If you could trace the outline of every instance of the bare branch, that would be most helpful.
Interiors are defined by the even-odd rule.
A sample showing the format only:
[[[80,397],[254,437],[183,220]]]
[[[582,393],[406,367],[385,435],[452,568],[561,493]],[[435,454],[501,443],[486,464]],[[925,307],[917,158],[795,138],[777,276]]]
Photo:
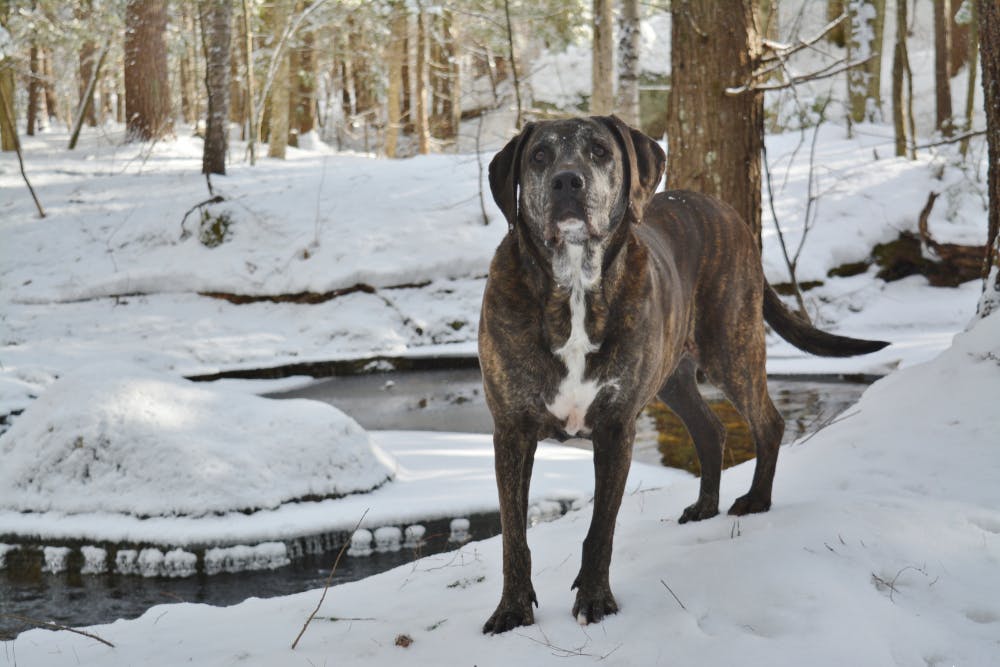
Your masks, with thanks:
[[[874,53],[867,57],[846,63],[836,63],[811,73],[791,78],[786,82],[774,84],[755,84],[751,82],[735,87],[731,87],[724,89],[727,95],[735,96],[750,92],[783,90],[806,82],[825,79],[862,65],[880,54]]]
[[[761,64],[772,62],[776,60],[786,59],[795,53],[811,46],[822,39],[830,32],[847,19],[847,13],[845,12],[829,23],[816,35],[806,40],[800,40],[793,45],[780,43],[772,40],[766,39],[762,40],[763,46],[775,52],[770,56],[765,57],[760,60]]]
[[[341,559],[351,541],[349,537],[344,543],[339,551],[325,583],[323,591],[319,601],[316,607],[306,620],[302,628],[291,645],[292,650],[296,649],[298,642],[304,634],[310,623],[321,608],[331,584],[334,575]],[[370,508],[365,510],[352,531],[351,536],[359,528]]]
[[[99,636],[88,632],[63,625],[50,621],[43,621],[16,614],[9,614],[3,613],[0,617],[16,620],[39,627],[57,631],[66,631],[90,638],[100,642],[114,649],[115,645]]]

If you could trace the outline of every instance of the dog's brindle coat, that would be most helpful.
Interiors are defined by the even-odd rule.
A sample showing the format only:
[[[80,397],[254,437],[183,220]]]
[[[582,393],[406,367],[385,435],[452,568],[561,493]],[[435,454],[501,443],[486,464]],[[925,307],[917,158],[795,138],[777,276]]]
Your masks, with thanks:
[[[763,318],[791,343],[819,355],[845,356],[879,350],[885,343],[840,337],[813,329],[786,310],[763,277],[759,251],[748,227],[731,207],[713,198],[682,190],[652,195],[663,175],[665,155],[655,142],[612,116],[528,124],[489,164],[491,192],[511,227],[491,263],[480,322],[479,349],[487,401],[494,420],[495,468],[501,508],[504,581],[501,602],[482,630],[494,634],[533,622],[530,554],[526,539],[526,514],[533,457],[538,440],[554,435],[583,435],[592,439],[596,477],[592,521],[584,543],[572,614],[582,623],[596,622],[619,609],[608,584],[613,532],[629,468],[637,415],[657,395],[682,419],[694,439],[702,472],[699,499],[683,511],[680,523],[716,516],[725,431],[697,390],[695,372],[700,367],[748,421],[758,454],[750,492],[736,500],[728,512],[738,515],[769,510],[776,460],[784,426],[767,393]]]

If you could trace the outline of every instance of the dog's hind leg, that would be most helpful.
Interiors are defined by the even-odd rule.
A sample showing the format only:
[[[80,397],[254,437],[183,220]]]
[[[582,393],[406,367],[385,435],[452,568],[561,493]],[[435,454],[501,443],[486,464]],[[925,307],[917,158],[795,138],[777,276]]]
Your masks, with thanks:
[[[682,421],[692,438],[698,456],[701,472],[700,492],[697,501],[685,509],[679,519],[680,523],[703,520],[718,515],[719,490],[725,437],[725,430],[719,419],[712,411],[698,390],[696,379],[696,365],[691,357],[685,357],[657,395]]]
[[[528,494],[535,450],[537,446],[537,428],[497,424],[494,434],[495,466],[500,505],[503,552],[503,589],[500,603],[482,629],[485,634],[495,634],[505,632],[519,626],[534,624],[532,604],[537,605],[537,600],[531,581],[531,557],[526,536]]]
[[[754,326],[752,333],[739,343],[729,346],[725,363],[718,363],[719,358],[707,364],[706,371],[709,377],[722,391],[747,422],[755,444],[756,460],[754,475],[749,492],[735,501],[729,510],[729,514],[740,515],[767,511],[771,505],[771,495],[779,448],[784,430],[784,420],[773,405],[768,392],[765,364],[766,353],[763,328]]]
[[[618,605],[610,589],[609,572],[615,523],[623,495],[630,462],[635,433],[635,414],[622,423],[604,424],[595,427],[592,434],[595,472],[595,490],[590,528],[583,544],[581,568],[571,588],[578,589],[572,612],[575,618],[582,625],[601,621],[605,616],[618,612]]]

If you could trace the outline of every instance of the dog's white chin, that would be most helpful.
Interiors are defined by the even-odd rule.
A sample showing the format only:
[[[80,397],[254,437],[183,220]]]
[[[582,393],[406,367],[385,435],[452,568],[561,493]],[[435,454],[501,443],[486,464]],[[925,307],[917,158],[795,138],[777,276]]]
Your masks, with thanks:
[[[557,222],[556,225],[559,232],[559,237],[561,241],[567,243],[580,244],[585,243],[588,239],[588,231],[585,221],[574,218]]]

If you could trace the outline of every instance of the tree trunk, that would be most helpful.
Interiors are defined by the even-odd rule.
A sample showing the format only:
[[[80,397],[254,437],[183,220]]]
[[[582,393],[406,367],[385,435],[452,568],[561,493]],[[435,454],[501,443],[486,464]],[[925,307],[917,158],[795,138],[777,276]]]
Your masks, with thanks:
[[[387,55],[388,59],[387,124],[385,139],[385,152],[388,157],[393,158],[398,157],[398,141],[401,128],[401,96],[403,88],[403,64],[407,56],[404,50],[405,46],[405,35],[407,27],[407,19],[404,4],[397,3],[392,6],[392,13],[390,27],[390,41]]]
[[[619,24],[617,113],[622,120],[629,125],[636,128],[640,126],[639,88],[640,66],[640,17],[638,0],[623,0]]]
[[[167,21],[166,0],[129,0],[126,6],[125,63],[125,106],[127,133],[129,139],[147,141],[161,138],[172,132],[169,82],[166,45],[164,39]]]
[[[444,51],[447,61],[447,81],[444,113],[447,119],[447,138],[454,138],[457,147],[461,116],[461,87],[459,57],[453,12],[446,8],[443,13],[444,23],[443,27],[445,40]]]
[[[849,122],[878,122],[882,120],[882,105],[880,91],[880,81],[884,30],[885,0],[847,0],[850,32],[847,44],[848,60],[853,61],[865,60],[864,64],[854,67],[847,72],[848,92],[850,107]]]
[[[969,61],[969,51],[966,47],[971,37],[971,33],[974,32],[973,25],[969,23],[961,23],[956,20],[958,10],[962,4],[963,0],[953,0],[951,10],[950,25],[951,33],[951,46],[949,62],[949,76],[954,77]]]
[[[307,27],[300,32],[299,43],[293,51],[297,65],[292,78],[295,85],[295,104],[293,108],[293,124],[294,134],[299,138],[314,131],[316,124],[316,106],[317,52],[315,46],[316,36],[314,30]]]
[[[897,0],[896,23],[896,39],[893,58],[892,89],[892,107],[895,142],[895,156],[905,156],[909,154],[909,148],[913,140],[913,131],[909,126],[904,97],[904,80],[909,69],[907,46],[907,0]]]
[[[256,101],[255,80],[253,64],[253,39],[251,17],[250,0],[242,0],[243,52],[246,82],[246,118],[248,149],[251,166],[255,165],[256,157],[256,144],[260,141],[259,129],[256,116]]]
[[[284,49],[279,55],[270,91],[268,146],[268,156],[281,159],[285,159],[288,140],[289,118],[289,100],[290,78],[288,50]],[[274,0],[268,17],[272,39],[271,45],[273,49],[277,49],[285,29],[290,11],[290,0]]]
[[[426,29],[426,15],[423,7],[418,5],[417,22],[417,30],[415,72],[416,78],[415,82],[416,104],[416,129],[418,140],[418,153],[423,154],[429,153],[430,147],[429,119],[427,107],[428,103],[426,75],[426,50],[427,46]]]
[[[986,115],[988,150],[989,154],[988,181],[989,207],[986,251],[983,267],[984,286],[978,309],[979,317],[985,317],[1000,309],[1000,5],[994,0],[978,0],[979,24],[979,36],[982,70],[982,84],[984,92],[984,107]]]
[[[967,49],[968,76],[966,96],[965,119],[963,128],[966,133],[972,131],[972,124],[975,107],[974,102],[979,48],[978,39],[979,32],[978,9],[975,1],[969,3],[969,31]],[[966,135],[960,143],[960,153],[964,159],[967,155],[970,142],[970,137]]]
[[[90,81],[98,51],[97,46],[92,39],[85,38],[80,47],[78,58],[78,105],[82,107],[84,102],[83,97]],[[75,18],[85,26],[92,15],[92,0],[85,0],[74,8]],[[96,105],[91,102],[86,108],[86,113],[83,121],[90,127],[97,126],[96,111]]]
[[[9,60],[0,61],[0,98],[8,103],[0,105],[0,151],[14,151],[18,148],[15,109],[12,102],[15,98],[15,80],[14,71]]]
[[[52,64],[52,55],[51,51],[47,49],[42,49],[42,67],[44,98],[45,108],[50,125],[58,119],[58,104],[55,92],[55,76]]]
[[[614,45],[612,0],[593,0],[593,37],[592,60],[592,89],[590,103],[590,113],[597,115],[606,115],[614,112]]]
[[[845,47],[847,43],[848,30],[844,23],[841,23],[827,34],[827,39],[838,46]],[[845,11],[845,0],[827,0],[827,22],[832,22],[842,15]]]
[[[946,136],[953,134],[952,103],[950,85],[950,54],[952,49],[951,38],[951,27],[952,23],[951,0],[935,0],[933,4],[934,10],[934,27],[936,128]]]
[[[763,37],[775,41],[779,41],[779,5],[778,0],[760,0],[757,7],[758,21],[757,26]]]
[[[760,38],[754,29],[754,0],[744,0],[722,3],[712,0],[693,0],[673,3],[671,46],[672,84],[666,134],[668,139],[667,186],[673,189],[691,189],[719,197],[733,206],[749,224],[759,244],[761,225],[761,154],[763,146],[763,92],[752,91],[736,96],[726,95],[725,88],[749,81],[761,54]]]
[[[196,124],[199,118],[197,82],[196,38],[197,30],[195,18],[187,3],[180,3],[180,20],[183,27],[182,46],[182,51],[179,57],[181,97],[181,115],[185,122],[191,124]],[[203,34],[207,33],[206,19],[202,15],[201,28]],[[205,9],[203,5],[199,10],[203,13]],[[204,6],[206,0],[199,0]],[[203,48],[207,48],[205,44],[203,39]]]
[[[413,87],[411,74],[410,59],[411,44],[409,15],[404,6],[404,12],[406,16],[406,23],[401,47],[402,59],[402,70],[401,75],[402,79],[401,102],[401,117],[403,125],[403,132],[409,135],[414,133],[415,129],[414,116],[412,106]]]
[[[229,80],[231,63],[232,0],[202,0],[200,20],[204,34],[203,47],[205,51],[206,73],[205,79],[208,102],[206,129],[203,151],[202,173],[224,175],[226,171],[226,157],[228,150],[229,104]]]
[[[39,108],[42,97],[40,93],[41,87],[39,79],[40,75],[39,48],[32,37],[29,53],[29,71],[26,131],[27,136],[35,136],[36,127],[42,123],[39,114]]]

